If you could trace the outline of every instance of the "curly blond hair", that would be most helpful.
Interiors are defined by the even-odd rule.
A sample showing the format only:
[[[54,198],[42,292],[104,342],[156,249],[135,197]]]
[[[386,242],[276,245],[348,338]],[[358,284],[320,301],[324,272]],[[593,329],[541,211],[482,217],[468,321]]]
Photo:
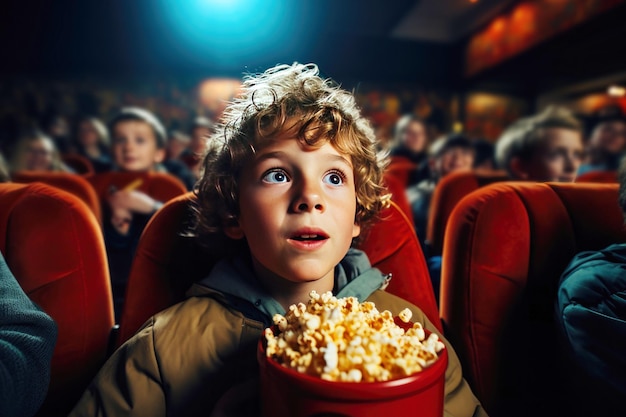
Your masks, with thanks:
[[[385,155],[377,153],[376,138],[369,122],[361,115],[352,93],[342,89],[330,80],[321,78],[316,64],[295,64],[272,67],[260,75],[245,77],[241,94],[226,110],[219,126],[211,138],[203,163],[203,173],[194,190],[197,196],[195,233],[201,240],[216,243],[216,234],[223,236],[223,227],[235,224],[239,213],[239,194],[238,181],[243,168],[252,158],[256,149],[285,131],[294,129],[299,140],[309,146],[320,147],[329,142],[340,152],[351,157],[354,170],[357,206],[355,222],[366,227],[388,203],[389,196],[382,184],[382,176],[387,160]]]

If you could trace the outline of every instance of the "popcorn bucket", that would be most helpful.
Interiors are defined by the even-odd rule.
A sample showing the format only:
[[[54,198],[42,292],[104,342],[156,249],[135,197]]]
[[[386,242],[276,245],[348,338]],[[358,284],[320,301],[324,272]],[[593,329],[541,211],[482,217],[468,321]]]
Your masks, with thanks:
[[[445,374],[448,358],[446,349],[441,351],[436,362],[422,371],[403,378],[382,382],[343,382],[327,381],[320,378],[300,373],[281,365],[274,360],[266,357],[264,336],[259,342],[257,353],[260,370],[260,388],[262,417],[358,417],[401,416],[442,417],[443,410]]]

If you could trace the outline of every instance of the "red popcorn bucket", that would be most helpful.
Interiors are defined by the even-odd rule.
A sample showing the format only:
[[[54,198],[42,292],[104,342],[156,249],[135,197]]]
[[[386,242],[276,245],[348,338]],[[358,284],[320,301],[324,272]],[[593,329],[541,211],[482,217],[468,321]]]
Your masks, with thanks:
[[[445,375],[448,358],[446,348],[441,351],[435,363],[421,371],[407,377],[381,382],[343,382],[329,381],[313,376],[301,373],[283,366],[271,358],[267,358],[265,350],[266,338],[262,337],[258,344],[257,357],[260,368],[260,388],[262,417],[372,417],[389,416],[400,417],[404,416],[441,417],[443,413]]]

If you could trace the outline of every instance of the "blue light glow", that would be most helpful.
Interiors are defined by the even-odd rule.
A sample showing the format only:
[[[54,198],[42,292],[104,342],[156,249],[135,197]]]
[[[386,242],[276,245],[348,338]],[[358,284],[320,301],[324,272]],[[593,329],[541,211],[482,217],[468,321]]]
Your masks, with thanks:
[[[290,42],[296,33],[293,3],[285,0],[159,0],[164,22],[163,30],[168,31],[167,35],[176,39],[176,44],[207,54],[207,59],[218,59],[225,60],[262,54],[280,48],[282,44]]]

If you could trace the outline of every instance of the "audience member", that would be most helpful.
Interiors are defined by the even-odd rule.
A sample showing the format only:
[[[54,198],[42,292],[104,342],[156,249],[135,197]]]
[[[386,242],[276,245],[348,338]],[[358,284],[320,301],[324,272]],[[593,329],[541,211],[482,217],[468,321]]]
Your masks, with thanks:
[[[76,131],[73,144],[77,153],[87,158],[91,163],[96,173],[105,172],[112,170],[113,164],[110,152],[110,143],[108,130],[104,123],[99,119],[95,117],[84,117],[79,122]]]
[[[189,137],[180,131],[172,131],[168,138],[166,148],[166,157],[162,164],[169,173],[177,177],[185,184],[186,188],[191,192],[197,179],[182,160],[182,158],[190,155],[189,145],[191,141]]]
[[[140,235],[152,214],[164,204],[138,190],[112,189],[108,199],[108,212],[105,212],[104,233],[112,283],[116,316],[120,315],[123,302],[126,284],[132,261]],[[157,170],[165,155],[165,129],[155,115],[144,109],[136,107],[124,107],[109,121],[112,143],[112,152],[116,170],[128,172],[152,172]]]
[[[429,174],[428,169],[429,169],[427,153],[429,142],[427,134],[425,122],[418,117],[412,114],[407,114],[400,118],[396,124],[394,132],[394,138],[390,152],[391,160],[391,164],[398,161],[408,161],[414,164],[415,167],[410,174],[406,186],[414,185],[428,178]]]
[[[181,160],[181,158],[190,154],[191,138],[184,133],[178,130],[173,130],[168,137],[166,148],[166,160]]]
[[[621,159],[626,149],[626,117],[619,107],[607,107],[599,112],[595,119],[595,124],[591,131],[588,141],[586,151],[586,157],[584,163],[578,170],[578,175],[592,171],[613,171],[617,170]]]
[[[18,141],[13,157],[11,159],[10,168],[12,172],[24,171],[73,172],[62,161],[59,153],[52,139],[39,130],[34,129],[30,129],[23,133]]]
[[[223,146],[208,153],[204,163],[205,170],[198,189],[198,238],[207,245],[216,244],[225,256],[206,277],[189,290],[190,298],[152,317],[138,333],[115,352],[94,380],[72,412],[70,417],[103,415],[150,416],[259,415],[257,345],[263,329],[271,325],[275,314],[284,314],[291,304],[308,301],[310,291],[335,293],[338,297],[351,296],[374,302],[378,309],[397,314],[404,308],[411,308],[414,322],[419,322],[444,340],[449,357],[445,378],[444,410],[447,417],[482,416],[486,414],[463,378],[456,353],[417,307],[379,289],[386,279],[381,272],[370,267],[366,254],[350,247],[353,240],[386,204],[388,197],[381,184],[384,161],[377,153],[374,134],[369,124],[360,114],[350,93],[319,77],[316,65],[278,66],[245,81],[243,93],[226,112],[226,126],[218,134]]]
[[[49,110],[44,116],[41,121],[40,125],[44,133],[51,138],[59,152],[62,154],[68,153],[71,147],[70,138],[70,124],[66,115],[64,115],[54,110]]]
[[[214,125],[211,120],[202,116],[200,116],[195,118],[191,125],[190,130],[191,141],[189,146],[190,152],[189,154],[183,156],[182,159],[197,180],[201,177],[202,161],[207,148],[207,142],[214,131]]]
[[[495,147],[493,143],[483,139],[473,139],[473,145],[475,153],[475,157],[474,161],[473,168],[479,170],[494,170],[496,166],[495,159]]]
[[[24,292],[10,270],[1,252],[0,255],[0,417],[23,417],[34,416],[46,397],[50,375],[51,360],[57,337],[57,330],[54,321],[34,304]]]
[[[572,113],[564,108],[550,107],[537,115],[521,119],[516,122],[506,130],[496,143],[495,155],[499,168],[504,169],[508,172],[512,179],[534,181],[574,182],[583,157],[582,126]]]
[[[626,324],[626,242],[613,244],[599,251],[585,251],[576,255],[562,275],[558,291],[556,310],[556,321],[561,331],[560,335],[569,355],[564,366],[576,376],[570,382],[576,390],[572,393],[577,399],[578,415],[623,416],[626,409],[623,400],[626,394]],[[620,184],[619,203],[626,220],[626,160],[619,169],[619,180]]]
[[[9,173],[9,168],[4,157],[2,153],[0,153],[0,183],[9,182],[11,181],[10,172]]]
[[[475,152],[472,143],[467,137],[459,134],[452,134],[435,141],[430,147],[428,160],[430,177],[407,189],[406,193],[413,212],[413,217],[422,248],[427,256],[427,251],[424,244],[429,209],[431,198],[436,185],[440,179],[452,172],[470,170],[474,164]]]

